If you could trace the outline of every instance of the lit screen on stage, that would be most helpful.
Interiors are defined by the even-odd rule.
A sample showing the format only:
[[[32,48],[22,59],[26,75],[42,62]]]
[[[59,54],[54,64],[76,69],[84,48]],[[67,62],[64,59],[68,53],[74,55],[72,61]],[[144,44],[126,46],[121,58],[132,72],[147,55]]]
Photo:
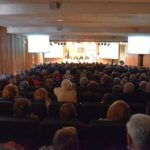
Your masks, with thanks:
[[[49,52],[45,53],[44,54],[44,58],[63,58],[64,57],[63,52],[63,45],[59,45],[54,43],[54,44],[49,46]]]
[[[150,36],[144,36],[132,35],[134,36],[129,36],[128,39],[128,53],[133,54],[150,54]]]
[[[29,35],[28,38],[28,52],[31,53],[35,53],[48,52],[49,48],[49,35]]]
[[[111,59],[118,59],[119,55],[119,43],[115,42],[105,42],[107,43],[103,42],[101,44],[100,42],[99,49],[100,58]]]

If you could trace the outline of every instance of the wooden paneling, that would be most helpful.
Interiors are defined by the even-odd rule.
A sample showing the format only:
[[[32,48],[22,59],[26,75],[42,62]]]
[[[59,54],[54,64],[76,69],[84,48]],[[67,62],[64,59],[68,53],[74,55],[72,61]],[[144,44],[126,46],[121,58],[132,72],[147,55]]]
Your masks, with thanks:
[[[30,64],[28,62],[27,47],[25,46],[26,42],[25,44],[26,41],[24,36],[13,34],[7,34],[6,29],[2,27],[0,27],[0,76],[3,73],[16,73],[17,70],[24,70],[30,67]]]
[[[150,55],[144,55],[143,58],[144,56],[143,61],[143,66],[148,67],[150,67]]]
[[[131,66],[138,66],[139,62],[139,56],[135,54],[126,54],[125,59],[125,64]]]

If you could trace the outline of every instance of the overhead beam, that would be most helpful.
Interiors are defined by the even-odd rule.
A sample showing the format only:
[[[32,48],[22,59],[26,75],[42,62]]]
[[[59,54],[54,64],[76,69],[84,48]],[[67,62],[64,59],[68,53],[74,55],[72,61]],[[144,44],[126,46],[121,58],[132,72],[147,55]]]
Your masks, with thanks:
[[[134,3],[132,2],[137,3],[146,2],[150,2],[149,0],[120,0],[122,1],[118,0],[82,0],[82,2],[129,2]],[[50,3],[48,2],[53,1],[55,0],[13,0],[13,3],[25,4],[32,3],[32,4],[37,3]],[[61,2],[59,1],[68,2],[81,2],[81,0],[56,0],[54,1],[57,2]],[[0,4],[9,4],[10,2],[10,0],[0,0]]]
[[[150,12],[150,3],[134,3],[118,2],[114,3],[98,2],[63,2],[61,5],[60,9],[53,10],[49,9],[49,5],[47,4],[1,4],[0,7],[0,15],[20,14],[34,14],[45,13],[49,13],[52,11],[60,12],[64,14],[66,14],[69,12],[77,14],[82,13],[92,13],[107,14],[111,13],[112,14],[119,14],[117,13],[124,14],[149,14]]]
[[[57,26],[59,27],[8,27],[7,30],[8,33],[19,33],[17,34],[24,33],[22,34],[31,33],[62,33],[60,34],[67,33],[74,34],[78,33],[82,34],[86,33],[87,34],[96,34],[94,33],[101,34],[107,33],[110,34],[126,34],[139,33],[143,33],[145,34],[150,33],[150,27],[110,27],[96,27],[91,28],[87,27],[88,28],[80,27],[76,27],[78,28],[72,27],[74,28],[68,27],[64,27],[64,28],[60,26],[61,27]]]
[[[50,40],[55,40],[70,41],[93,41],[97,42],[102,41],[108,42],[107,41],[111,42],[110,41],[116,42],[114,41],[119,42],[127,42],[128,40],[127,36],[112,36],[108,35],[110,36],[102,35],[97,36],[89,35],[62,35],[64,36],[58,35],[50,34]]]

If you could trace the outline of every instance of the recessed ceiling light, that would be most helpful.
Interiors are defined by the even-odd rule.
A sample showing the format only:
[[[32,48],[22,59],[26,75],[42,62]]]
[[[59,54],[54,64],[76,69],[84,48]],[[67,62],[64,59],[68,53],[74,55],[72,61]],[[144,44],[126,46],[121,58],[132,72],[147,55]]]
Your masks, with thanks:
[[[56,20],[59,22],[60,22],[64,21],[61,19]]]

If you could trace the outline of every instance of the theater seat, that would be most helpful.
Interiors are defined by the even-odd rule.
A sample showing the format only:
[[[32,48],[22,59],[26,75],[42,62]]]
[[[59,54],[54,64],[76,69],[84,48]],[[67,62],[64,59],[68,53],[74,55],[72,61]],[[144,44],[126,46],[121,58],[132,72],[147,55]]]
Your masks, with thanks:
[[[16,142],[27,146],[29,150],[30,148],[28,147],[36,147],[38,142],[38,136],[39,122],[31,120],[32,119],[24,119],[13,117],[0,117],[0,141],[2,142],[6,142],[12,140],[16,141]]]
[[[48,119],[44,119],[41,124],[40,134],[41,140],[39,141],[42,141],[41,145],[47,145],[51,144],[53,136],[56,131],[57,130],[63,127],[70,126],[74,126],[77,130],[81,145],[83,145],[84,138],[85,134],[86,131],[87,133],[88,127],[86,125],[77,120],[67,121],[61,121],[57,119],[47,118]]]
[[[3,98],[0,98],[0,116],[4,116],[3,115],[5,116],[14,114],[13,113],[13,102],[11,101],[3,100]]]
[[[32,106],[31,111],[36,115],[42,120],[42,119],[47,117],[47,110],[45,104],[46,103],[40,102],[32,102]]]
[[[78,117],[79,119],[80,120],[84,122],[88,123],[92,120],[95,120],[99,118],[104,118],[106,116],[107,110],[109,106],[109,105],[97,103],[83,103],[85,104],[81,104],[77,106]]]
[[[148,115],[150,115],[150,102],[148,102],[146,106],[146,110],[145,113]]]
[[[124,150],[122,149],[126,148],[126,127],[125,123],[118,122],[114,121],[98,120],[99,121],[95,120],[97,121],[92,121],[90,124],[89,131],[86,135],[87,149],[100,150],[100,149],[105,150],[113,150],[111,149],[120,150]]]

